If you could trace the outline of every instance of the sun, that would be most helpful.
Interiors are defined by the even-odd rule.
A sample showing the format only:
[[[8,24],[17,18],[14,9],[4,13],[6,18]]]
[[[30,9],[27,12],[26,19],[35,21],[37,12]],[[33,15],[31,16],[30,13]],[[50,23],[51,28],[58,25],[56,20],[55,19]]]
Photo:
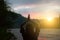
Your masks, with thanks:
[[[53,19],[49,17],[49,18],[46,19],[49,21],[51,21]]]
[[[51,17],[47,17],[48,22],[49,21],[52,21],[53,18]]]

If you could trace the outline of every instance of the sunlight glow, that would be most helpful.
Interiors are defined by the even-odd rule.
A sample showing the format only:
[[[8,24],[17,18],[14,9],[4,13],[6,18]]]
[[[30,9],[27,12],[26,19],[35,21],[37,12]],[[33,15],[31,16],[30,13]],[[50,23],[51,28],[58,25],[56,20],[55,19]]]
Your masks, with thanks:
[[[54,17],[50,16],[46,16],[48,17],[45,17],[44,24],[44,28],[56,28],[54,25]]]
[[[47,17],[48,22],[49,21],[52,21],[52,18],[51,17]]]

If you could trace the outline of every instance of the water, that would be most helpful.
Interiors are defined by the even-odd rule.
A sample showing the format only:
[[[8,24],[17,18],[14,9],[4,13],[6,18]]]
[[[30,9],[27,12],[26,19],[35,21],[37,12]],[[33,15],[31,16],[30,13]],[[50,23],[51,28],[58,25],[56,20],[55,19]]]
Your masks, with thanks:
[[[41,29],[38,39],[39,40],[60,40],[60,29]],[[11,31],[17,38],[17,40],[23,40],[21,33],[19,31],[21,30],[17,29],[10,29],[13,31]]]
[[[41,31],[38,38],[40,40],[42,38],[44,40],[60,40],[60,29],[41,29]]]

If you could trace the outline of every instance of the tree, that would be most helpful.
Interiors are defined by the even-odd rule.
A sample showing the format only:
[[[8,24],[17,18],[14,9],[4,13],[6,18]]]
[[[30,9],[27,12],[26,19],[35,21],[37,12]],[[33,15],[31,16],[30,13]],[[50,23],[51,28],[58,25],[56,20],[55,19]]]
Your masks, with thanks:
[[[3,1],[5,0],[0,0],[0,27],[4,27],[3,26],[6,22],[7,10],[8,12],[7,8],[8,8],[6,4],[7,3]]]
[[[7,31],[8,27],[11,27],[7,25],[11,22],[8,22],[7,18],[9,13],[7,4],[6,3],[4,0],[0,0],[0,40],[11,40],[8,38],[10,38],[14,35],[12,33],[8,33]]]

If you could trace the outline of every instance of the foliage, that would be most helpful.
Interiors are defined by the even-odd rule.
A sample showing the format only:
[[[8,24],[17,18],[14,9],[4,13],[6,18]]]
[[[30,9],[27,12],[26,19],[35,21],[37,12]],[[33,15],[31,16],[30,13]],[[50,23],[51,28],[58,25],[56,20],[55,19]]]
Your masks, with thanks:
[[[10,20],[8,19],[10,12],[12,17],[12,14],[14,17],[13,12],[9,11],[8,8],[8,7],[5,1],[4,0],[0,0],[0,40],[11,40],[8,38],[10,38],[14,35],[12,33],[8,33],[7,30],[10,26],[11,28],[11,24],[12,26],[13,24],[12,20]],[[16,17],[17,19],[17,15],[14,19],[14,21]]]

